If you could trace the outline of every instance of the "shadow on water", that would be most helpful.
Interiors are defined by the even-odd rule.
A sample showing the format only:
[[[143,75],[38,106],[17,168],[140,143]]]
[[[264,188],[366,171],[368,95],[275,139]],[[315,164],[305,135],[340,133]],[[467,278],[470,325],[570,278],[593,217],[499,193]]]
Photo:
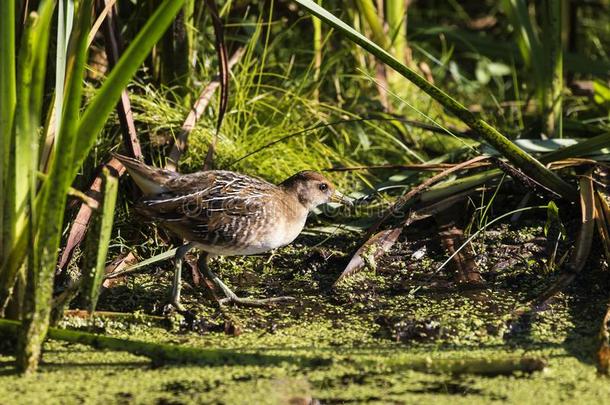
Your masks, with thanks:
[[[596,263],[588,265],[563,291],[564,300],[571,325],[564,340],[561,345],[569,355],[588,365],[596,365],[595,355],[599,344],[599,330],[610,294],[607,286],[610,285],[610,273],[600,271],[599,255],[591,259],[591,263]],[[544,315],[544,311],[552,311],[551,305],[559,299],[556,295],[541,308],[523,313],[509,325],[510,332],[505,335],[505,341],[509,344],[530,345],[534,343],[535,339],[532,334],[534,324]]]
[[[42,370],[47,371],[55,371],[67,368],[81,368],[85,369],[89,368],[94,369],[107,369],[118,368],[122,369],[133,368],[138,368],[150,366],[151,362],[147,360],[141,361],[128,361],[106,362],[42,362],[41,365]]]
[[[575,284],[569,288],[568,292],[574,294],[569,306],[569,311],[574,326],[570,331],[564,343],[566,351],[581,361],[588,364],[597,364],[596,354],[599,344],[599,332],[610,294],[610,275],[608,271],[600,272],[600,265],[591,266],[586,272],[576,278]]]

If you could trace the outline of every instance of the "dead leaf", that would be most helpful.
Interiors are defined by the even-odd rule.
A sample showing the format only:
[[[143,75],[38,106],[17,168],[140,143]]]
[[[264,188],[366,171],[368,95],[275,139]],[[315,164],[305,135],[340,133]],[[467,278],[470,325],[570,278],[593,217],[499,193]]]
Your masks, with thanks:
[[[356,252],[334,285],[338,285],[341,281],[362,269],[366,263],[365,255],[372,255],[373,258],[377,258],[390,249],[394,244],[402,232],[402,227],[392,228],[378,232],[366,241]]]

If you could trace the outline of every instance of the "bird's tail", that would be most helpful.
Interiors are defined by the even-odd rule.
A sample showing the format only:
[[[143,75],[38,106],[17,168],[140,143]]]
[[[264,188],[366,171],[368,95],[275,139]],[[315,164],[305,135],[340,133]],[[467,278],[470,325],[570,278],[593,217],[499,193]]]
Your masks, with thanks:
[[[147,165],[141,161],[136,159],[115,153],[112,153],[112,156],[121,162],[125,167],[137,185],[145,195],[151,195],[160,194],[168,190],[163,186],[167,181],[179,175],[178,173],[163,169],[152,167]]]

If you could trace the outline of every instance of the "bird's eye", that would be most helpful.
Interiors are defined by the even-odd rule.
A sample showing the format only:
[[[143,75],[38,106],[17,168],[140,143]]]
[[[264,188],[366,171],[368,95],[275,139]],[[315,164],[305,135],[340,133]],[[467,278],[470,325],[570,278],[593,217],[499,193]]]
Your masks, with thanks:
[[[324,191],[328,190],[328,185],[324,183],[320,183],[319,186],[319,190],[323,192],[326,192]]]

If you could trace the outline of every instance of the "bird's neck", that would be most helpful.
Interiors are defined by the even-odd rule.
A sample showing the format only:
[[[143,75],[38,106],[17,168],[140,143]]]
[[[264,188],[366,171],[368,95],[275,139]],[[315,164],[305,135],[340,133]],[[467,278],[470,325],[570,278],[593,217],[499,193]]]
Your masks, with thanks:
[[[292,222],[304,222],[310,210],[306,205],[306,202],[301,201],[298,196],[295,190],[282,188],[283,193],[283,197],[281,201],[287,215],[287,218]]]

